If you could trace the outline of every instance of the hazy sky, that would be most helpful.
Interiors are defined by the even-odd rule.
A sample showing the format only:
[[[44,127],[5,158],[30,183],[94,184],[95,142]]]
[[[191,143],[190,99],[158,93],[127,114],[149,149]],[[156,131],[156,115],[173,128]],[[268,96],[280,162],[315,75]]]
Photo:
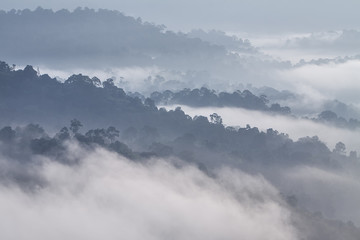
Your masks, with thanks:
[[[360,22],[360,15],[357,13],[360,8],[360,1],[356,0],[305,0],[301,1],[287,0],[188,0],[177,1],[173,0],[104,0],[100,1],[96,0],[64,0],[60,1],[54,0],[2,0],[1,8],[7,10],[14,8],[19,9],[28,8],[33,9],[39,6],[56,9],[66,8],[73,9],[79,6],[87,6],[91,8],[100,8],[115,9],[133,16],[141,17],[145,20],[165,25],[174,30],[188,30],[194,28],[214,29],[213,28],[229,31],[240,32],[275,33],[284,32],[300,32],[319,31],[354,28],[359,28]]]

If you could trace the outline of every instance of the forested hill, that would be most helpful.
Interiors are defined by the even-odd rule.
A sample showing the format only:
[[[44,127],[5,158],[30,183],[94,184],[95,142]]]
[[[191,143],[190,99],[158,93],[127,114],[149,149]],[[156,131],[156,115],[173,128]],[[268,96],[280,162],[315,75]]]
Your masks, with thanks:
[[[284,134],[272,129],[263,132],[249,126],[237,129],[223,126],[221,117],[214,113],[209,121],[207,117],[199,116],[192,118],[178,108],[172,112],[157,108],[152,99],[145,99],[143,103],[139,98],[128,96],[123,89],[116,87],[110,79],[102,83],[97,77],[91,78],[80,74],[71,76],[63,83],[46,75],[38,76],[36,71],[30,65],[22,70],[13,70],[5,63],[1,61],[0,66],[0,122],[2,126],[19,124],[38,123],[50,129],[60,129],[72,119],[77,118],[88,128],[101,128],[109,126],[113,126],[119,129],[128,142],[139,146],[144,150],[156,143],[169,145],[179,154],[183,153],[185,158],[192,159],[205,159],[210,162],[219,158],[226,159],[244,159],[263,162],[281,162],[286,165],[291,164],[308,163],[327,164],[335,159],[344,158],[341,151],[332,153],[317,137],[307,137],[294,141]]]
[[[222,125],[222,117],[215,113],[211,114],[210,120],[204,116],[189,117],[179,108],[169,111],[156,107],[154,101],[148,98],[143,100],[127,95],[123,89],[117,87],[110,78],[102,83],[96,76],[92,78],[80,74],[71,76],[64,83],[45,75],[39,75],[30,65],[21,70],[16,70],[4,62],[0,62],[0,153],[2,162],[8,165],[0,173],[0,181],[17,185],[27,191],[33,192],[45,188],[48,184],[42,175],[37,174],[37,170],[43,166],[39,159],[50,159],[61,165],[78,167],[83,159],[82,155],[105,150],[114,155],[119,154],[144,166],[154,159],[163,158],[173,160],[176,167],[180,167],[177,162],[195,165],[210,177],[214,177],[213,172],[224,167],[236,169],[259,176],[263,176],[281,189],[291,188],[286,194],[292,193],[292,185],[283,184],[284,174],[292,174],[294,169],[317,168],[335,172],[340,172],[359,168],[359,159],[355,153],[346,156],[344,143],[339,142],[332,151],[317,136],[305,136],[295,141],[286,134],[270,129],[263,131],[249,125],[236,128]],[[346,224],[340,221],[331,221],[302,208],[307,199],[299,192],[299,206],[296,206],[297,196],[285,196],[291,205],[294,216],[294,224],[305,231],[304,235],[315,236],[310,239],[325,239],[336,228],[333,239],[346,235],[355,240],[359,230],[352,223]],[[96,162],[103,160],[100,156]],[[69,155],[69,151],[76,152]]]
[[[291,109],[287,106],[282,106],[278,103],[270,103],[266,95],[255,96],[250,90],[236,91],[231,93],[227,92],[217,92],[204,87],[197,89],[190,89],[188,88],[175,92],[168,90],[161,92],[155,91],[149,97],[154,101],[156,105],[185,105],[193,107],[230,107],[241,108],[266,112],[274,114],[280,114],[287,115],[291,114]],[[304,117],[299,116],[301,118],[324,124],[335,126],[339,128],[356,129],[360,127],[360,120],[353,118],[346,119],[329,110],[325,110],[318,114],[318,116],[314,118]]]
[[[0,51],[4,60],[25,64],[32,62],[38,64],[45,64],[60,67],[56,64],[61,63],[62,67],[73,67],[76,62],[76,67],[87,66],[99,67],[122,66],[150,66],[154,64],[165,66],[171,66],[175,63],[178,68],[185,67],[186,69],[192,65],[200,65],[227,57],[225,48],[208,43],[197,38],[191,38],[183,34],[165,30],[165,26],[146,22],[123,14],[117,11],[85,9],[78,8],[71,12],[67,10],[54,11],[47,9],[38,8],[33,11],[27,9],[23,10],[0,11],[0,29],[2,33],[0,41]]]
[[[132,162],[136,162],[135,166],[145,168],[152,164],[151,162],[152,158],[165,157],[169,157],[177,154],[172,147],[159,144],[154,144],[150,152],[135,152],[126,145],[118,140],[120,135],[118,130],[112,127],[105,129],[92,129],[83,134],[81,129],[82,125],[79,121],[74,119],[71,122],[69,127],[64,127],[52,137],[38,125],[30,124],[26,126],[13,128],[9,127],[0,128],[0,144],[1,164],[4,166],[0,172],[0,183],[12,187],[16,186],[18,191],[20,189],[33,195],[46,191],[53,184],[48,178],[48,174],[41,174],[41,170],[54,165],[65,168],[71,167],[73,173],[80,175],[79,170],[85,164],[91,164],[91,159],[83,157],[84,155],[93,154],[97,151],[104,153],[105,149],[114,155],[118,154],[124,156]],[[305,239],[324,239],[331,240],[342,239],[345,235],[347,240],[358,239],[360,231],[352,222],[344,222],[336,220],[330,220],[323,217],[319,212],[313,213],[301,207],[296,196],[292,195],[282,195],[285,201],[281,202],[282,205],[291,211],[292,223],[297,229],[301,229],[301,235],[308,237]],[[218,176],[209,171],[204,164],[198,162],[197,167],[209,177],[208,180],[215,180]],[[189,166],[185,162],[175,161],[173,162],[169,161],[167,167],[177,164],[179,171]],[[109,159],[98,158],[96,161],[96,168]],[[79,186],[76,178],[71,178],[71,185]],[[177,157],[184,158],[184,153],[176,155]],[[79,154],[70,154],[71,149]],[[135,181],[140,177],[134,173]],[[279,172],[285,172],[282,166]],[[92,181],[87,175],[86,181]],[[122,174],[116,169],[116,174]],[[122,161],[120,157],[116,161]],[[55,174],[60,174],[57,170]],[[193,161],[191,164],[197,163]],[[191,159],[184,159],[188,161]]]
[[[239,90],[232,93],[224,92],[217,93],[213,90],[210,90],[204,87],[198,89],[184,89],[177,92],[173,92],[169,90],[162,92],[153,92],[150,97],[157,104],[167,105],[180,104],[196,107],[207,107],[211,106],[216,107],[236,107],[248,109],[253,110],[257,110],[285,114],[290,114],[292,110],[288,107],[281,107],[278,103],[274,103],[269,106],[267,97],[265,95],[257,96],[252,93],[248,90],[240,91]]]

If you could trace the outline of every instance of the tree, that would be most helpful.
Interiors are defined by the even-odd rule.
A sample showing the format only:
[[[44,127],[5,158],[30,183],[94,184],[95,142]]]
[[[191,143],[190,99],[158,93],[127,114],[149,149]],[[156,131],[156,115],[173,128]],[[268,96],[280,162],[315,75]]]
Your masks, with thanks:
[[[266,104],[270,102],[269,101],[266,95],[262,94],[261,96],[260,94],[260,98],[263,102],[264,103]]]
[[[144,105],[149,108],[154,110],[155,108],[156,110],[156,106],[154,100],[150,99],[151,98],[146,98],[144,102]]]
[[[69,131],[67,127],[63,127],[59,132],[59,133],[56,134],[56,138],[58,138],[58,139],[63,141],[64,140],[69,139],[70,137]]]
[[[322,112],[318,115],[318,118],[321,120],[329,121],[333,121],[337,120],[338,117],[336,113],[335,113],[331,111],[327,110]]]
[[[33,79],[31,78],[36,78],[38,76],[38,72],[34,70],[32,66],[28,65],[24,68],[23,73],[27,78]]]
[[[350,151],[349,157],[352,159],[357,159],[357,152],[355,151]]]
[[[91,129],[93,130],[89,130],[85,135],[90,142],[99,144],[100,145],[104,145],[105,143],[106,131],[103,129]]]
[[[0,140],[5,141],[3,142],[7,142],[13,140],[15,137],[15,131],[9,126],[5,127],[0,130]]]
[[[111,142],[115,142],[114,141],[118,136],[119,138],[119,132],[120,134],[119,129],[118,131],[115,127],[111,126],[107,128],[106,132],[106,136]]]
[[[73,133],[74,134],[78,133],[79,129],[83,126],[79,120],[75,119],[73,119],[72,121],[71,119],[70,125],[70,129]]]
[[[340,142],[338,142],[335,146],[334,150],[332,151],[339,154],[345,154],[346,147],[344,143]]]
[[[0,72],[8,72],[12,70],[6,62],[0,61]]]
[[[47,137],[47,135],[44,129],[38,124],[28,124],[23,128],[21,129],[23,136],[25,136],[29,139],[34,138],[38,138]]]
[[[211,123],[216,124],[222,124],[223,121],[222,120],[221,116],[220,116],[216,113],[214,113],[210,115],[210,119]]]
[[[111,88],[116,88],[115,84],[113,79],[110,78],[108,79],[102,83],[103,87],[106,88],[113,89]]]

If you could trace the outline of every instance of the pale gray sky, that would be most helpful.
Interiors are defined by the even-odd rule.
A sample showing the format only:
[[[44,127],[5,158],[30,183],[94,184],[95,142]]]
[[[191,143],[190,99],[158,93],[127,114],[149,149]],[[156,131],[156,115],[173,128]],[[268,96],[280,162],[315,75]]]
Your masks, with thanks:
[[[269,33],[290,32],[306,32],[345,29],[356,29],[360,28],[360,14],[357,13],[360,8],[360,0],[354,0],[264,0],[171,0],[70,0],[1,0],[1,9],[8,10],[13,8],[18,9],[28,8],[33,9],[39,6],[46,8],[60,9],[63,8],[73,9],[79,6],[87,6],[91,8],[100,8],[115,9],[130,15],[143,18],[145,20],[160,24],[164,24],[173,30],[188,30],[193,28],[216,29],[235,32]]]

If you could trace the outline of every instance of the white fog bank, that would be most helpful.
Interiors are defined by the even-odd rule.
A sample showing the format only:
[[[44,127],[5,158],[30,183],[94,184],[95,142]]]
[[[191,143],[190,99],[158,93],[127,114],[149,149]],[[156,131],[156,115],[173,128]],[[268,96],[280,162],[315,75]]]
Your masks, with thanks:
[[[48,182],[47,186],[30,193],[26,193],[14,186],[5,186],[0,184],[0,239],[35,239],[40,240],[51,239],[55,240],[72,239],[84,240],[99,239],[157,240],[164,239],[192,239],[197,240],[234,239],[263,240],[265,235],[268,240],[290,240],[297,239],[295,231],[290,223],[288,210],[284,207],[276,189],[260,176],[253,176],[237,171],[223,169],[218,171],[216,179],[210,178],[193,166],[183,166],[179,169],[174,167],[169,161],[157,160],[142,164],[133,162],[103,150],[99,150],[94,153],[90,153],[74,148],[68,153],[81,157],[81,164],[77,166],[66,166],[42,159],[46,163],[37,173]]]

